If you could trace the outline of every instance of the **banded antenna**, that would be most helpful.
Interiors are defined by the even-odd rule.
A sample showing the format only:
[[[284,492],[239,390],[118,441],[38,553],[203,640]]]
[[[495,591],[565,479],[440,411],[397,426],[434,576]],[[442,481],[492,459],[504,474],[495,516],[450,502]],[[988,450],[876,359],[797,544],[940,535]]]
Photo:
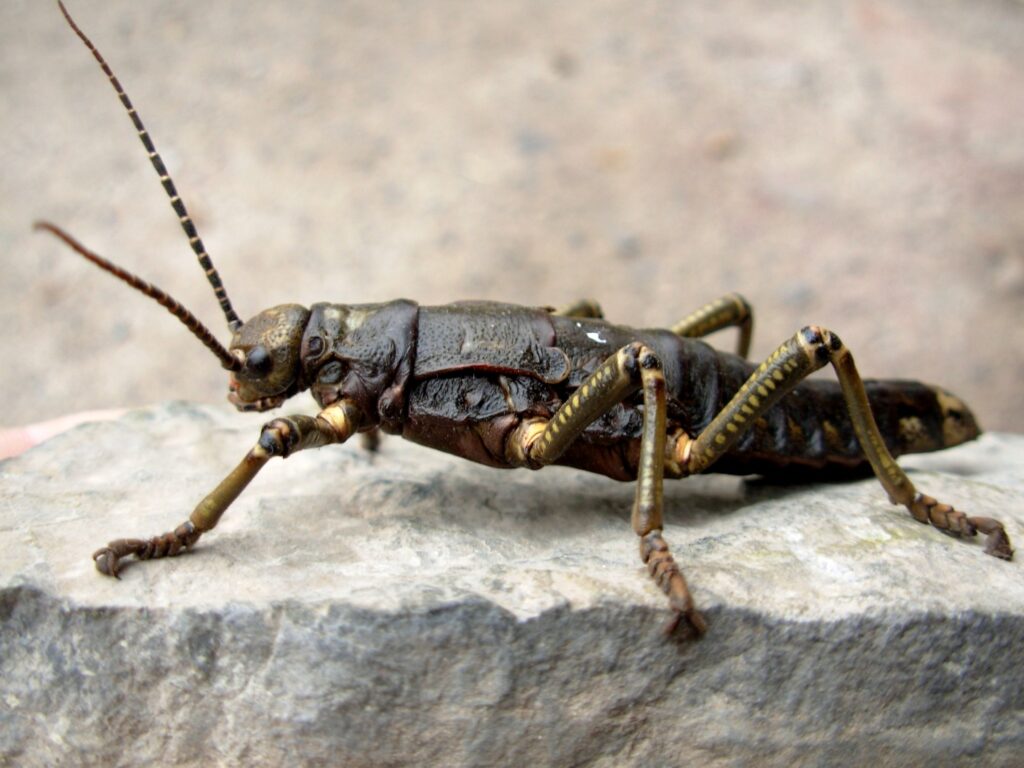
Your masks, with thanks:
[[[73,20],[62,1],[58,0],[58,5],[68,24],[92,54],[107,77],[132,121],[140,139],[156,172],[194,252],[211,286],[226,318],[229,329],[234,332],[243,325],[233,308],[214,265],[204,246],[167,170],[148,133],[125,91],[99,51]],[[65,241],[81,254],[108,271],[125,279],[122,275],[107,266],[103,266],[101,257],[91,258],[81,246],[76,247],[73,241],[52,225],[43,225],[42,229],[47,229]],[[168,298],[167,294],[131,275],[134,280],[152,288]],[[156,298],[155,294],[139,288],[149,296]],[[125,280],[135,287],[140,287],[130,280]]]
[[[240,371],[243,365],[242,360],[232,355],[224,346],[219,343],[210,330],[187,309],[163,290],[89,250],[58,226],[44,221],[38,221],[33,224],[35,229],[49,232],[61,240],[73,250],[91,262],[157,302],[177,318],[206,346],[220,359],[224,368],[233,371]]]

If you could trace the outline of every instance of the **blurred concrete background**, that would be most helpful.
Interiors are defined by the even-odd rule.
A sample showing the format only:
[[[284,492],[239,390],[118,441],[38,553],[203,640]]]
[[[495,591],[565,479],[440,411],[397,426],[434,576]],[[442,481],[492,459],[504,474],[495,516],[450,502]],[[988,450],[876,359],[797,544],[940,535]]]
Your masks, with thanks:
[[[844,337],[866,376],[918,378],[945,385],[973,404],[986,428],[1024,431],[1020,389],[1024,370],[1024,4],[1015,0],[861,0],[695,3],[612,0],[483,3],[312,0],[287,3],[69,0],[70,10],[106,56],[140,110],[243,317],[281,301],[373,301],[405,296],[429,304],[470,297],[556,305],[578,297],[598,298],[610,319],[634,325],[667,325],[720,293],[741,290],[756,307],[754,355],[761,358],[804,323],[826,324]],[[141,147],[106,80],[50,2],[7,0],[0,6],[0,341],[3,423],[9,426],[81,409],[140,404],[170,398],[222,402],[226,380],[215,359],[161,309],[102,274],[29,226],[44,216],[66,227],[91,247],[169,290],[227,339],[222,319]]]

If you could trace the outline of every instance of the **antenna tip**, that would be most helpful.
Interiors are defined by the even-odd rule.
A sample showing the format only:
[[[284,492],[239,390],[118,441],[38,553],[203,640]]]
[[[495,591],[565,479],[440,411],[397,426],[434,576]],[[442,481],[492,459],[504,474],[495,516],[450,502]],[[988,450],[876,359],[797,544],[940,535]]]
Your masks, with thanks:
[[[35,231],[47,231],[55,234],[58,229],[54,224],[44,220],[35,220],[32,225],[32,229]]]

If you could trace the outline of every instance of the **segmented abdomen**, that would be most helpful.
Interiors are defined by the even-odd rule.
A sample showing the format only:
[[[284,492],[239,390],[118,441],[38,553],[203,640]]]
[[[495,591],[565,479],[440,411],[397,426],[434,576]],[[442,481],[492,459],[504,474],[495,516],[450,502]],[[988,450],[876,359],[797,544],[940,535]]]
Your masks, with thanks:
[[[827,367],[823,379],[806,380],[763,415],[726,456],[711,466],[708,471],[792,478],[801,475],[812,477],[850,475],[869,470],[852,427],[838,381]],[[682,338],[661,329],[634,330],[600,321],[571,318],[553,318],[559,346],[568,353],[574,369],[569,385],[579,384],[610,352],[637,339],[654,349],[662,360],[669,396],[668,411],[669,429],[680,427],[690,436],[697,436],[736,393],[757,365],[698,341]],[[977,437],[979,430],[969,410],[960,400],[942,390],[915,381],[864,381],[874,416],[890,450],[895,455],[934,451]],[[593,444],[614,444],[621,440],[638,439],[641,417],[636,408],[640,401],[639,395],[586,429],[583,439]],[[583,447],[566,457],[566,463],[591,469],[595,458]],[[599,469],[610,476],[628,475],[629,451],[621,450],[623,466],[615,472]]]
[[[723,458],[713,465],[711,471],[741,474],[788,475],[855,474],[868,468],[851,424],[838,380],[816,379],[803,381],[774,407],[768,410]],[[981,433],[971,413],[961,401],[943,390],[915,381],[893,380],[864,380],[876,422],[893,456],[938,450],[972,439]],[[679,390],[675,392],[681,422],[689,435],[699,434],[744,382],[755,366],[732,355],[718,352],[705,346],[687,343],[680,354],[683,362]]]

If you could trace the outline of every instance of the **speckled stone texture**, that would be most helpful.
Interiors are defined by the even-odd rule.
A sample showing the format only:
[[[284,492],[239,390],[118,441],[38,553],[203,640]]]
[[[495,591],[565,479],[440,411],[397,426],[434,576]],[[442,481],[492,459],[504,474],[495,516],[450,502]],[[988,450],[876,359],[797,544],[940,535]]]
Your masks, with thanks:
[[[376,456],[352,445],[307,452],[270,464],[194,552],[168,561],[129,564],[120,582],[98,576],[88,554],[111,537],[152,535],[177,524],[254,441],[262,418],[173,402],[129,413],[117,421],[82,425],[0,466],[0,764],[25,765],[651,766],[656,765],[1015,765],[1024,751],[1024,599],[1022,565],[986,557],[979,544],[946,537],[888,504],[876,482],[786,488],[737,478],[703,477],[667,484],[667,535],[712,626],[701,642],[680,645],[663,640],[664,598],[642,570],[628,519],[632,487],[571,470],[501,472],[387,438]],[[991,435],[950,452],[905,459],[918,486],[971,512],[1001,517],[1018,548],[1024,540],[1024,437]]]

